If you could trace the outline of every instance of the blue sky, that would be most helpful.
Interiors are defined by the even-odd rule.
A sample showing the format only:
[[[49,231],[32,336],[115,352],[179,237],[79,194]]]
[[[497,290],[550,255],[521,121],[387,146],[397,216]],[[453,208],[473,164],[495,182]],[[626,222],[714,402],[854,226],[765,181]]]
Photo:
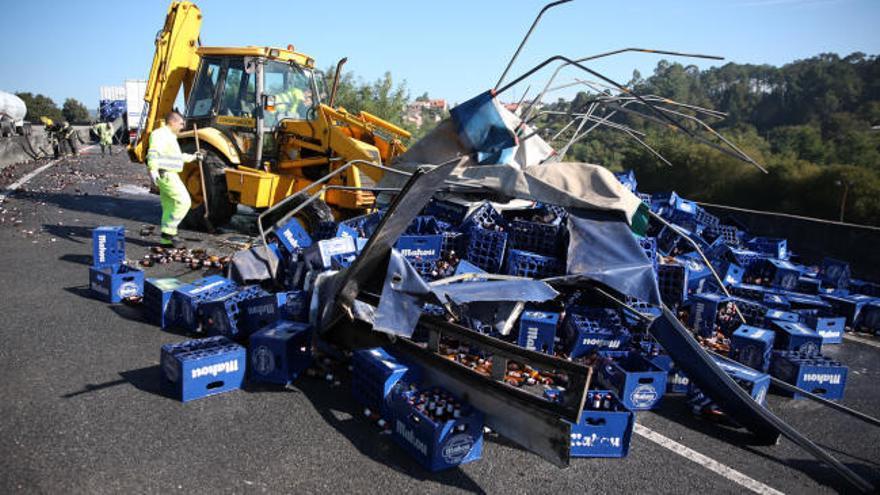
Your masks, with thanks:
[[[343,56],[349,56],[348,70],[365,79],[373,80],[389,69],[397,80],[404,80],[413,97],[425,92],[457,102],[493,86],[544,0],[450,0],[439,2],[393,0],[370,2],[336,1],[331,2],[264,0],[205,0],[197,3],[204,14],[202,40],[205,45],[293,45],[316,59],[320,68],[330,66]],[[600,2],[592,0],[577,0],[548,11],[511,73],[515,75],[555,53],[575,57],[626,47],[640,47],[722,55],[732,62],[780,65],[823,52],[879,54],[880,48],[880,0],[737,0]],[[118,85],[128,78],[146,78],[151,63],[155,33],[161,28],[169,2],[162,0],[121,1],[93,0],[66,2],[40,0],[18,1],[5,0],[0,24],[5,42],[0,45],[0,90],[45,93],[60,105],[67,96],[79,99],[90,108],[97,107],[99,85]],[[636,69],[649,76],[660,57],[632,53],[589,65],[624,83]],[[545,77],[535,77],[532,82],[542,86]],[[718,63],[696,62],[702,68]],[[521,93],[528,83],[516,88]]]

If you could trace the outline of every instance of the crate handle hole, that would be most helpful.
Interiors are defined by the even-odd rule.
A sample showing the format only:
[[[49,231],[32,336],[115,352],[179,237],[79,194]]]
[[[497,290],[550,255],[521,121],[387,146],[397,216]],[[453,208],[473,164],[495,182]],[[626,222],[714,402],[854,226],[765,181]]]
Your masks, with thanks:
[[[219,388],[223,386],[224,385],[224,381],[220,380],[209,383],[206,387],[209,390]]]
[[[601,426],[606,424],[606,419],[604,418],[587,418],[585,422],[589,425],[596,426]]]
[[[638,383],[643,384],[647,384],[652,383],[654,382],[654,378],[650,377],[644,377],[638,379]]]
[[[822,395],[827,393],[828,392],[826,389],[822,388],[816,388],[811,390],[811,393],[818,395]]]

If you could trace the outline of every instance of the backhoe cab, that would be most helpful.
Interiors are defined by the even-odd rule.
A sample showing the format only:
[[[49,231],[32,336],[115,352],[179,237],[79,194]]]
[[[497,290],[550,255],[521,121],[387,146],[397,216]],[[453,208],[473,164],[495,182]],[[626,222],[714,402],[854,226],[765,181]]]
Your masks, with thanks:
[[[183,149],[190,152],[196,148],[196,131],[200,146],[208,153],[204,165],[206,195],[202,190],[199,163],[187,163],[181,175],[193,199],[193,208],[185,220],[187,227],[202,228],[206,198],[210,223],[214,225],[226,224],[239,203],[260,210],[270,207],[352,160],[365,160],[378,164],[386,164],[405,150],[400,139],[410,137],[407,131],[365,112],[355,115],[328,105],[323,76],[315,70],[314,60],[290,47],[286,49],[266,47],[197,47],[202,13],[190,2],[174,2],[169,10],[165,25],[156,40],[156,53],[145,99],[150,110],[137,141],[130,149],[134,161],[144,162],[149,135],[160,123],[161,116],[170,109],[181,87],[184,91],[186,127],[179,137]],[[376,197],[368,191],[360,190],[364,174],[376,183],[382,176],[381,169],[355,166],[329,180],[329,184],[348,187],[327,191],[322,199],[311,204],[305,213],[306,224],[359,214],[373,206]]]

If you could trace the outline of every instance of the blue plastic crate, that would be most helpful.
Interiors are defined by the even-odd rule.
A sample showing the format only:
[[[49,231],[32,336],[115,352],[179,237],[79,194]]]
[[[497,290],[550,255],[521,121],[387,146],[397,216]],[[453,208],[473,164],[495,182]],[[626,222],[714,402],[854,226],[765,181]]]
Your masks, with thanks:
[[[768,309],[765,315],[765,320],[778,320],[792,322],[798,322],[801,320],[801,316],[798,313],[779,309]]]
[[[338,227],[338,222],[327,220],[329,221],[320,221],[313,232],[311,234],[313,242],[335,238]]]
[[[441,255],[442,245],[443,239],[442,235],[437,234],[435,235],[401,235],[394,247],[405,257],[409,260],[431,261],[435,261],[439,259]]]
[[[657,240],[653,237],[643,237],[637,236],[637,240],[640,246],[643,250],[646,256],[651,262],[655,272],[657,272],[659,262],[657,258]]]
[[[638,353],[632,352],[625,357],[604,363],[599,367],[598,380],[602,386],[615,391],[624,406],[631,411],[649,410],[658,406],[666,390],[666,384],[667,372],[660,368]]]
[[[676,257],[676,260],[687,269],[687,282],[688,292],[692,293],[711,292],[707,290],[704,290],[704,286],[712,285],[713,287],[717,285],[712,274],[710,267],[707,266],[696,252],[686,254]]]
[[[848,372],[848,368],[836,361],[819,354],[809,354],[790,351],[775,351],[771,367],[771,374],[778,379],[830,400],[843,399]],[[782,391],[787,395],[791,395],[795,398],[803,398],[802,394],[798,393],[791,394],[786,391]]]
[[[417,369],[404,364],[381,348],[373,348],[355,351],[352,356],[352,395],[360,403],[373,411],[378,413],[387,420],[391,419],[389,404],[390,394],[394,386],[399,383],[406,384],[413,383],[418,380],[420,374]]]
[[[748,272],[750,276],[761,278],[764,283],[770,286],[786,290],[792,290],[796,288],[801,274],[799,270],[791,263],[785,260],[773,259],[764,259],[755,262],[749,267]]]
[[[312,245],[313,241],[310,236],[297,218],[292,218],[279,228],[274,231],[280,243],[288,253],[295,253]]]
[[[745,325],[741,325],[738,329],[733,332],[730,341],[730,357],[736,361],[746,366],[766,373],[769,369],[775,337],[775,333],[771,330]]]
[[[743,275],[745,274],[745,270],[740,266],[729,261],[721,260],[713,263],[713,267],[724,284],[729,287],[733,285],[742,283]]]
[[[876,300],[866,304],[861,311],[859,319],[856,324],[855,327],[860,330],[876,333],[880,333],[880,300]]]
[[[333,255],[331,258],[331,269],[336,270],[341,270],[349,267],[353,264],[357,257],[357,255],[353,253],[348,254],[343,254]]]
[[[832,309],[832,305],[821,297],[816,295],[802,294],[781,289],[779,289],[775,292],[785,297],[793,310],[808,309],[813,309],[825,311]]]
[[[517,344],[526,349],[547,353],[552,355],[554,352],[557,327],[559,323],[560,315],[559,313],[534,310],[525,310],[521,316]]]
[[[431,215],[454,226],[458,226],[463,223],[469,209],[467,205],[458,204],[450,201],[438,200],[433,200],[425,206],[423,213],[426,215]]]
[[[775,343],[775,348],[781,350],[797,351],[808,354],[818,354],[821,350],[822,338],[819,334],[802,323],[789,322],[776,320],[771,320],[769,326],[776,332]]]
[[[564,225],[560,217],[556,217],[551,223],[546,223],[519,219],[515,219],[510,222],[508,227],[510,248],[536,253],[548,256],[557,256],[562,250],[562,232]]]
[[[736,263],[748,271],[755,264],[766,258],[766,256],[754,251],[746,249],[730,248],[727,251]]]
[[[715,226],[711,226],[707,227],[707,232],[721,239],[724,244],[728,246],[738,247],[741,243],[741,233],[735,226],[729,225],[719,225]]]
[[[645,355],[645,357],[667,374],[666,385],[666,393],[683,394],[687,392],[690,381],[686,374],[679,368],[675,364],[669,355],[660,353],[655,355]]]
[[[471,273],[482,274],[487,273],[486,271],[469,262],[465,260],[461,260],[456,267],[454,275],[458,275]]]
[[[243,316],[242,304],[249,299],[270,295],[258,286],[249,286],[237,291],[200,303],[199,310],[202,328],[208,335],[221,335],[231,338],[243,338],[249,335],[248,331],[240,324]]]
[[[168,314],[168,307],[174,290],[185,284],[175,278],[147,278],[144,283],[144,291],[143,304],[145,309],[145,313],[148,320],[158,325],[163,329],[170,325],[170,318]]]
[[[821,280],[817,278],[802,275],[798,279],[797,285],[796,285],[794,290],[800,293],[811,294],[818,294],[821,290]]]
[[[834,314],[845,317],[847,326],[854,326],[860,318],[860,313],[865,305],[874,301],[873,297],[858,294],[838,296],[834,295],[822,294],[821,298],[828,303]]]
[[[495,209],[489,202],[484,202],[470,212],[466,218],[460,225],[462,232],[468,232],[475,228],[484,229],[490,225],[497,225],[502,227],[506,227],[507,223],[502,214]]]
[[[243,383],[245,372],[246,351],[243,347],[232,342],[225,337],[220,336],[211,338],[192,340],[174,344],[163,345],[161,353],[162,387],[174,397],[184,402],[208,396],[239,389]]]
[[[832,288],[847,289],[851,276],[851,270],[849,264],[844,261],[826,257],[823,260],[819,275],[824,285]]]
[[[573,358],[581,357],[593,351],[608,351],[625,350],[632,336],[622,324],[621,318],[616,311],[606,308],[593,308],[571,307],[565,317],[562,327],[563,334],[561,339],[568,350],[569,355]]]
[[[725,372],[758,403],[764,405],[771,381],[769,375],[744,366],[738,363],[723,359],[717,356],[711,356],[716,364]],[[695,384],[691,383],[688,393],[689,397],[701,393]]]
[[[624,406],[613,392],[606,390],[588,390],[584,409],[577,423],[571,423],[570,457],[623,458],[628,454],[634,422],[634,414]],[[599,400],[599,408],[594,408],[595,400]]]
[[[143,272],[136,268],[121,264],[102,267],[89,267],[89,287],[100,299],[112,303],[118,303],[125,298],[143,295],[144,277]]]
[[[741,322],[733,309],[733,299],[723,295],[710,293],[692,295],[690,300],[689,321],[689,326],[699,333],[702,337],[710,337],[715,335],[716,330],[720,330],[725,335],[730,335]]]
[[[775,293],[765,293],[761,301],[764,305],[770,308],[784,310],[790,309],[791,305],[787,297],[783,295]]]
[[[703,208],[698,206],[697,208],[695,217],[697,222],[703,225],[707,228],[714,228],[720,226],[720,219],[716,216],[710,213]]]
[[[748,241],[747,246],[754,251],[768,255],[773,258],[781,260],[788,260],[790,256],[787,245],[787,240],[781,238],[755,237]]]
[[[510,249],[507,256],[506,271],[508,275],[539,279],[547,278],[563,274],[564,269],[562,264],[558,258],[552,257],[515,249]]]
[[[181,286],[174,290],[167,311],[171,326],[190,331],[194,331],[199,328],[200,316],[199,306],[206,301],[218,298],[236,292],[239,288],[233,281],[218,275],[212,275],[185,285]]]
[[[848,286],[851,292],[854,293],[868,296],[880,298],[880,284],[857,279],[851,279]]]
[[[633,170],[629,170],[625,172],[618,172],[614,174],[618,181],[633,193],[637,192],[637,181]]]
[[[305,262],[311,267],[316,270],[322,270],[330,268],[332,263],[332,257],[338,255],[355,254],[357,250],[355,239],[348,237],[334,237],[317,241],[303,251],[302,255]]]
[[[467,247],[467,236],[462,233],[457,231],[450,230],[442,233],[441,256],[446,257],[455,254],[457,257],[464,253]]]
[[[487,230],[482,228],[477,227],[470,230],[468,245],[464,258],[480,268],[492,273],[499,273],[504,261],[505,249],[507,242],[507,233],[502,231]]]
[[[391,394],[390,407],[393,420],[392,439],[399,445],[427,470],[436,472],[481,459],[483,440],[483,414],[465,403],[460,418],[435,422],[421,412],[415,404],[419,391],[404,390],[400,387],[395,387]]]
[[[356,237],[367,238],[371,237],[375,230],[378,226],[384,216],[384,211],[377,211],[345,220],[339,223],[343,225],[350,227],[356,231],[357,233]],[[338,235],[338,228],[337,230],[337,237]]]
[[[686,268],[680,264],[671,264],[661,263],[658,267],[657,275],[659,288],[662,301],[668,306],[674,308],[680,305],[686,301],[688,297],[687,289],[688,285],[688,274]]]
[[[442,221],[431,215],[421,215],[415,217],[404,233],[404,235],[436,235],[450,229],[451,225],[447,222]]]
[[[846,317],[828,316],[822,316],[815,314],[808,314],[804,316],[804,324],[819,334],[822,339],[822,344],[838,344],[842,343],[843,337],[845,331],[846,321]]]
[[[251,335],[249,339],[248,376],[251,381],[280,384],[289,384],[298,378],[303,371],[311,365],[312,359],[311,345],[312,327],[308,324],[283,320],[279,320]]]
[[[101,226],[92,230],[92,267],[101,268],[122,264],[125,260],[125,230],[123,226]]]

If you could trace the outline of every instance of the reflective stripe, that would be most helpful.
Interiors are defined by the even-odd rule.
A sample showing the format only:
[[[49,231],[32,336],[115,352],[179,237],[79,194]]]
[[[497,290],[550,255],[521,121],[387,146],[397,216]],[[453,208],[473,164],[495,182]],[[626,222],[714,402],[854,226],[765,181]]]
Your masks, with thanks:
[[[183,170],[184,162],[184,158],[182,154],[176,137],[168,127],[163,126],[150,134],[150,144],[147,156],[147,164],[150,169],[163,169],[178,172]]]

